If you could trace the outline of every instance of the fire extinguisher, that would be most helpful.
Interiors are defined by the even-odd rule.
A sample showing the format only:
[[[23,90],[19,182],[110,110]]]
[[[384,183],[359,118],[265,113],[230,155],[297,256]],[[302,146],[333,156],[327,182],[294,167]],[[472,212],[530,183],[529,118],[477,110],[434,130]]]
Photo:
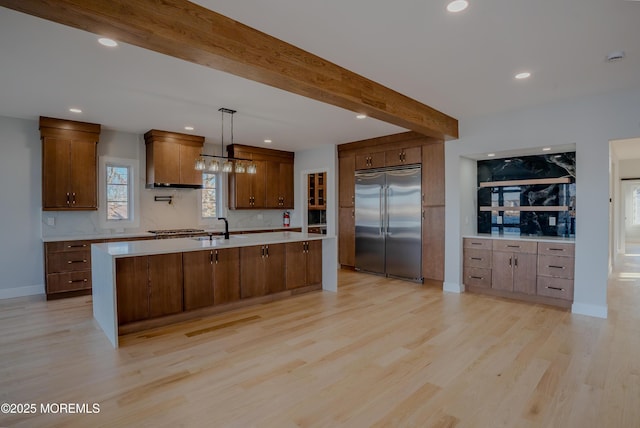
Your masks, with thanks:
[[[288,211],[285,211],[283,214],[283,226],[285,227],[289,227],[290,225],[290,215]]]

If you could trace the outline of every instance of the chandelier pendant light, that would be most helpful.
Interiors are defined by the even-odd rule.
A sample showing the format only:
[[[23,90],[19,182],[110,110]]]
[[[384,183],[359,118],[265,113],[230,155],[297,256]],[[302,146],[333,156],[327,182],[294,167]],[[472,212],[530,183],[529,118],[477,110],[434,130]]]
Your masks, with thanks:
[[[221,156],[202,154],[195,160],[195,169],[199,171],[219,172],[228,173],[240,173],[257,174],[257,165],[250,159],[246,159],[224,156],[224,122],[225,114],[230,114],[230,130],[231,144],[233,144],[233,116],[237,111],[226,108],[220,108],[221,116]],[[206,158],[211,158],[207,163]]]

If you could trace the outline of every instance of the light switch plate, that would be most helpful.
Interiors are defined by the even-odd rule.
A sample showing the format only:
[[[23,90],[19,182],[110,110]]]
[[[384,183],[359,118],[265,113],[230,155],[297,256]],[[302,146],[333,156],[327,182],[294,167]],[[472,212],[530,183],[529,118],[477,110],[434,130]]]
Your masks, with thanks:
[[[503,220],[502,216],[497,216],[497,224],[503,224]]]

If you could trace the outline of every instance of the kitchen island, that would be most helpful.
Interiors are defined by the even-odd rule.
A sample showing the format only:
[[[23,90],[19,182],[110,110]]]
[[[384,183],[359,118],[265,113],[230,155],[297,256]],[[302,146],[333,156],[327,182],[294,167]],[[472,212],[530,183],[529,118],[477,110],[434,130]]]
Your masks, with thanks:
[[[246,235],[233,235],[228,239],[189,238],[105,243],[91,245],[94,317],[114,347],[118,347],[118,335],[215,313],[243,306],[286,297],[308,291],[319,290],[337,291],[337,245],[335,237],[301,232],[272,232]]]

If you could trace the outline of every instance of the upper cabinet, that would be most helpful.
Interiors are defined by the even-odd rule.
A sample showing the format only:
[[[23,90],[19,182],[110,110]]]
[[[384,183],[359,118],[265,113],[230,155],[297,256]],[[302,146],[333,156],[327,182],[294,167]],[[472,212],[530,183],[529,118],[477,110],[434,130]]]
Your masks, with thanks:
[[[423,206],[445,206],[445,171],[444,142],[437,142],[422,146],[422,180]]]
[[[402,148],[391,150],[385,152],[385,166],[400,166],[405,165],[420,164],[422,161],[422,154],[421,147],[409,147],[407,148]]]
[[[352,153],[348,154],[341,154],[339,158],[339,206],[345,208],[354,206],[355,200],[355,162],[356,156]]]
[[[231,172],[229,176],[229,209],[294,209],[294,174],[293,170],[294,160],[294,153],[257,147],[234,144],[227,147],[229,157],[256,164],[256,174]]]
[[[100,131],[100,125],[45,117],[40,117],[39,125],[42,142],[42,175],[43,183],[42,204],[43,210],[97,210],[97,147]]]
[[[205,137],[155,130],[151,130],[144,134],[146,149],[146,187],[178,187],[197,188],[202,187],[202,172],[195,170],[195,162],[202,152]]]
[[[308,210],[326,210],[326,173],[313,173],[308,175]]]
[[[371,153],[367,153],[357,154],[355,158],[355,169],[360,170],[376,168],[385,167],[385,152],[373,152]]]

